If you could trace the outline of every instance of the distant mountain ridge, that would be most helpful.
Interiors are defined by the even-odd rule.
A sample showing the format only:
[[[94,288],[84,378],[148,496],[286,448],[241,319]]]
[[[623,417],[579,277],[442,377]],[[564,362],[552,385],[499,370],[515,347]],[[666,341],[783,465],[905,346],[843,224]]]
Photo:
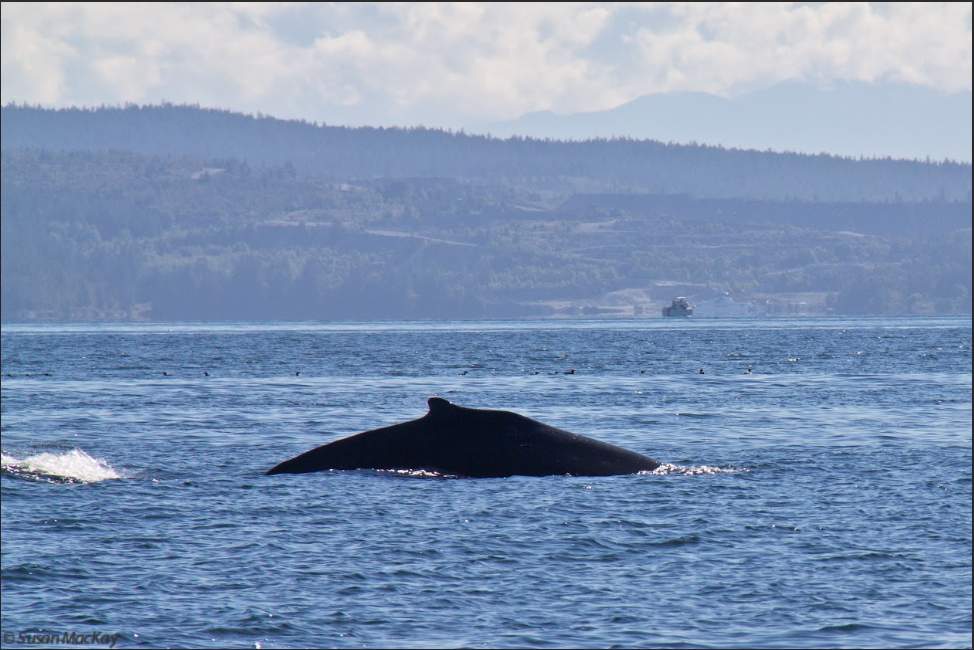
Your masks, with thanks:
[[[648,94],[618,107],[603,111],[558,115],[548,111],[529,113],[515,120],[476,125],[467,129],[474,133],[489,133],[496,137],[525,136],[565,140],[623,136],[667,142],[704,144],[735,148],[874,158],[892,157],[901,159],[967,162],[972,161],[972,93],[968,91],[950,94],[918,85],[888,82],[871,84],[858,82],[837,83],[826,90],[801,82],[784,82],[763,90],[730,99],[704,93]]]
[[[245,161],[252,165],[289,166],[298,171],[340,179],[396,178],[452,178],[529,186],[565,193],[614,193],[687,194],[698,197],[825,201],[971,201],[971,164],[884,159],[859,160],[838,156],[779,153],[701,145],[684,145],[628,138],[590,140],[575,142],[518,137],[503,139],[443,130],[330,126],[188,106],[165,105],[53,109],[19,105],[4,105],[0,122],[0,139],[4,150],[21,149],[64,151],[127,151],[150,155],[196,156],[204,159]]]
[[[504,140],[436,130],[331,127],[189,106],[162,106],[51,110],[22,106],[3,106],[0,205],[2,287],[0,317],[4,322],[83,320],[331,320],[387,318],[503,318],[529,316],[655,316],[677,294],[697,300],[724,294],[762,314],[896,314],[971,313],[971,165],[765,152],[628,139],[570,142],[514,137]]]

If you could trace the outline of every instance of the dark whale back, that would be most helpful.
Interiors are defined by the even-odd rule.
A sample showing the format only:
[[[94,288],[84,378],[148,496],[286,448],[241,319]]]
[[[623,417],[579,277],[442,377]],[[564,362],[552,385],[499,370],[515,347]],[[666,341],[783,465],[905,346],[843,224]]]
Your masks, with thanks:
[[[559,429],[512,412],[461,407],[435,396],[429,400],[429,412],[422,418],[365,432],[332,442],[285,461],[269,470],[268,474],[313,472],[326,470],[375,469],[424,470],[446,474],[480,478],[520,475],[535,476],[566,474],[582,476],[602,476],[651,471],[660,466],[658,462],[643,455],[590,438]]]

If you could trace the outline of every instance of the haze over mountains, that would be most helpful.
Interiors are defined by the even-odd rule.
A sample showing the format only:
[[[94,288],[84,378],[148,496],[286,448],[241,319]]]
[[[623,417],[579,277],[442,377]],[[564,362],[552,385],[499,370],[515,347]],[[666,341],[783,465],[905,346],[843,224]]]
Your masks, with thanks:
[[[889,82],[870,84],[858,82],[838,83],[824,89],[805,82],[787,82],[730,99],[700,92],[646,95],[611,110],[561,115],[548,111],[530,113],[515,120],[474,125],[467,129],[470,133],[488,133],[499,138],[514,135],[573,140],[601,137],[628,137],[668,142],[719,145],[724,147],[863,157],[951,160],[961,162],[972,161],[972,92],[947,93],[919,85]]]
[[[724,314],[772,315],[971,314],[971,163],[782,153],[620,138],[569,142],[519,137],[504,139],[435,129],[340,127],[179,104],[54,110],[22,105],[4,105],[1,120],[2,321],[141,320],[317,320],[616,316],[656,319],[676,294],[698,304],[733,299]]]

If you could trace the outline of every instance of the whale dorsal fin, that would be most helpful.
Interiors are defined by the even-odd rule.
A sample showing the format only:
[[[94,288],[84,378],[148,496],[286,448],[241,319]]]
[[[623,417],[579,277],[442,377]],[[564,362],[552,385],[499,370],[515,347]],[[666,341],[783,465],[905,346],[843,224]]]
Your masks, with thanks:
[[[432,397],[428,400],[429,412],[429,416],[435,417],[445,415],[460,409],[461,408],[442,398],[436,397]]]

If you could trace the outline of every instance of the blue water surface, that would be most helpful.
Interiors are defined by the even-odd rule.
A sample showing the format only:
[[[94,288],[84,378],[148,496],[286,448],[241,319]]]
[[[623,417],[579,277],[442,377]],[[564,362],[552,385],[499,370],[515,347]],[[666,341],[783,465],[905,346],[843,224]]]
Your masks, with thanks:
[[[351,323],[2,325],[2,647],[26,647],[25,634],[117,634],[117,647],[797,647],[972,647],[971,320],[966,318]],[[364,471],[264,476],[274,464],[342,436],[423,416],[434,394],[468,407],[506,409],[651,456],[665,464],[658,473],[611,477],[447,478]]]

